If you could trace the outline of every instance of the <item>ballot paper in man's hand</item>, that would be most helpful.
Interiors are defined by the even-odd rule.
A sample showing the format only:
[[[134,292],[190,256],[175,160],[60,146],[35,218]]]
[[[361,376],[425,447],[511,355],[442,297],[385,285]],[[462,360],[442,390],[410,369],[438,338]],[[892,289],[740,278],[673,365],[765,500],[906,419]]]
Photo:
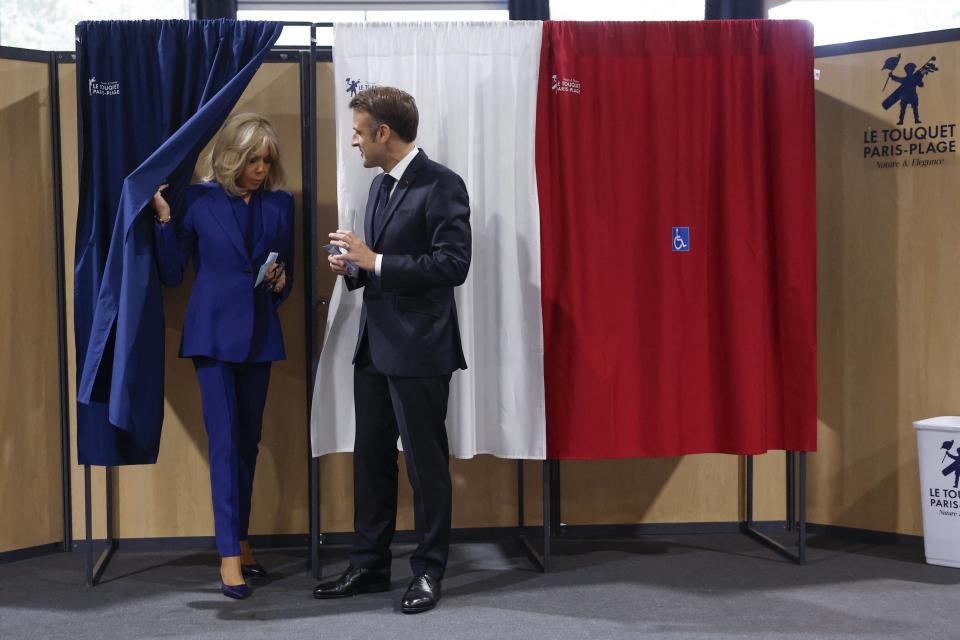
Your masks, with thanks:
[[[332,255],[337,256],[348,252],[344,248],[331,244],[323,245],[323,249]],[[345,261],[347,274],[352,277],[356,277],[358,273],[359,269],[356,264],[350,261]]]
[[[271,265],[275,263],[278,257],[278,252],[270,252],[264,263],[260,268],[257,278],[254,285],[254,288],[258,287],[263,281]]]

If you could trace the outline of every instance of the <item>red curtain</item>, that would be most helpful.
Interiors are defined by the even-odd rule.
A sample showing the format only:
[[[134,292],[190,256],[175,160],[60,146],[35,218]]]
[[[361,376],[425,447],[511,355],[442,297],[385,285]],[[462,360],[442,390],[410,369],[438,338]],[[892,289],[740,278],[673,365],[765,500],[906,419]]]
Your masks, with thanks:
[[[649,23],[545,22],[537,121],[537,169],[541,214],[542,292],[549,457],[563,460],[676,455],[710,452],[753,454],[773,449],[814,450],[816,445],[815,169],[812,26],[807,22],[759,20]]]

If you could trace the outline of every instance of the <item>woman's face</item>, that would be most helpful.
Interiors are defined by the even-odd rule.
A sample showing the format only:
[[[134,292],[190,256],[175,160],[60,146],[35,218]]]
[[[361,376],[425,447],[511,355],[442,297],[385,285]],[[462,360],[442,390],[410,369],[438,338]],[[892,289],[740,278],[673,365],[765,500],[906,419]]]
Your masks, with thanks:
[[[243,190],[250,192],[254,191],[260,188],[269,173],[273,163],[270,147],[266,142],[255,153],[248,158],[246,163],[237,182],[238,186]]]

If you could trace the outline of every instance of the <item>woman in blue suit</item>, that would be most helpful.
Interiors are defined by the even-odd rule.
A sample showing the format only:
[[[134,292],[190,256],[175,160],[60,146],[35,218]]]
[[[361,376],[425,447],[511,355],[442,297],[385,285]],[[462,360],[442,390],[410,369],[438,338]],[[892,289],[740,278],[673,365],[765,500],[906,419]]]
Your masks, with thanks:
[[[184,321],[180,357],[193,359],[200,387],[204,420],[209,442],[209,463],[217,547],[221,557],[221,591],[228,597],[241,599],[250,594],[244,576],[259,577],[267,574],[253,556],[247,540],[252,488],[271,364],[286,357],[277,309],[290,293],[294,227],[293,196],[277,189],[283,178],[277,133],[266,119],[256,114],[238,114],[229,119],[218,135],[207,161],[205,181],[188,187],[185,213],[172,222],[170,208],[158,189],[151,203],[156,214],[155,241],[160,280],[168,287],[181,284],[186,263],[192,258],[196,276]],[[261,266],[273,251],[279,256],[259,285],[254,286]]]

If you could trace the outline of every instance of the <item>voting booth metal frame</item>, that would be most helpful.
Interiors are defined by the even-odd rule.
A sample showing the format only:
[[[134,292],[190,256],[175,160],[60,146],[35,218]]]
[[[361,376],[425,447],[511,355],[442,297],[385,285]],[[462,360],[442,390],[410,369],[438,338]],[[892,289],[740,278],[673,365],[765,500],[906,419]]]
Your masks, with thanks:
[[[796,551],[770,536],[770,526],[760,527],[754,516],[754,455],[739,456],[745,478],[745,501],[744,518],[738,524],[739,531],[761,544],[797,564],[804,565],[807,560],[807,453],[802,451],[785,451],[786,491],[785,495],[786,511],[784,531],[796,533]],[[560,460],[547,458],[543,465],[543,529],[542,552],[538,552],[526,534],[523,493],[524,489],[524,471],[522,459],[518,465],[518,491],[520,496],[518,512],[518,528],[525,553],[543,573],[551,572],[553,541],[563,539],[583,541],[583,537],[577,535],[584,530],[578,527],[571,528],[561,521]],[[651,527],[645,531],[643,526],[622,526],[596,527],[596,532],[612,538],[635,538],[654,533],[705,533],[715,531],[713,527],[695,524],[665,525]]]
[[[324,537],[320,527],[320,478],[319,459],[310,453],[310,415],[319,353],[315,342],[314,327],[317,307],[327,304],[327,300],[317,295],[314,281],[317,265],[315,241],[317,230],[317,97],[316,64],[322,62],[332,62],[332,48],[317,46],[317,29],[333,27],[333,23],[283,22],[284,27],[306,27],[310,29],[310,47],[273,47],[264,63],[299,63],[300,73],[303,260],[303,283],[305,318],[305,341],[309,351],[306,361],[305,391],[307,426],[310,573],[319,580],[321,574],[320,559]],[[69,455],[69,416],[66,371],[66,304],[63,278],[64,266],[62,200],[62,181],[60,173],[59,94],[56,62],[71,63],[76,62],[76,52],[49,53],[51,68],[51,91],[57,104],[52,107],[54,159],[55,173],[58,276],[58,301],[60,330],[62,418],[64,497],[64,551],[72,549],[71,533]],[[113,467],[105,466],[105,497],[106,543],[97,555],[94,550],[92,508],[91,465],[84,465],[85,561],[85,581],[88,586],[97,586],[120,543],[114,535]],[[521,532],[520,538],[534,563],[542,570],[545,566]],[[518,480],[520,502],[520,528],[523,521],[522,467]],[[544,524],[544,548],[549,551],[549,529]],[[550,481],[545,473],[544,482]]]
[[[315,241],[317,230],[317,97],[316,64],[322,62],[332,62],[332,48],[317,46],[317,29],[333,27],[333,23],[283,22],[284,27],[306,27],[310,29],[310,47],[274,47],[265,59],[265,63],[299,63],[300,73],[303,260],[303,283],[305,318],[305,340],[308,350],[305,393],[307,426],[310,573],[319,580],[321,574],[320,559],[324,538],[320,525],[320,479],[319,458],[312,456],[310,444],[310,415],[319,353],[315,342],[314,327],[317,307],[329,301],[317,295],[314,281],[317,265]],[[64,552],[72,549],[70,500],[69,409],[67,373],[66,314],[63,237],[63,208],[60,143],[58,63],[76,63],[76,52],[51,53],[28,51],[32,60],[46,59],[50,65],[55,197],[58,274],[58,324],[60,344],[62,468],[64,482]],[[94,549],[92,514],[92,465],[84,465],[85,561],[85,582],[89,587],[98,585],[120,543],[114,534],[115,507],[113,497],[114,467],[105,466],[105,543],[97,555]],[[521,459],[518,480],[519,523],[518,536],[532,562],[541,570],[548,570],[550,542],[551,538],[546,518],[542,528],[545,553],[540,557],[524,534],[523,473]],[[550,477],[544,464],[544,496],[549,495]],[[78,132],[82,128],[78,108]]]
[[[332,23],[284,22],[284,27],[305,27],[310,29],[310,46],[274,46],[264,63],[297,63],[300,67],[303,261],[303,287],[305,318],[305,339],[308,350],[305,393],[307,425],[310,573],[318,580],[321,576],[320,560],[324,539],[320,521],[320,477],[319,458],[312,456],[310,444],[310,416],[319,350],[316,346],[314,327],[316,308],[329,302],[315,292],[317,213],[317,62],[332,62],[332,48],[317,46],[317,29],[334,27]],[[76,52],[48,52],[0,46],[0,58],[47,63],[49,71],[54,219],[57,274],[57,321],[59,354],[61,465],[63,507],[61,551],[73,551],[70,457],[70,430],[68,360],[59,85],[58,66],[76,62]],[[553,564],[553,543],[560,539],[576,539],[577,528],[571,529],[561,521],[560,460],[547,458],[542,465],[542,483],[543,521],[541,526],[526,525],[524,460],[518,460],[516,478],[518,502],[516,536],[526,556],[539,571],[550,572]],[[807,464],[805,452],[787,451],[786,456],[786,531],[797,531],[797,553],[793,552],[758,529],[753,517],[753,497],[754,479],[753,456],[740,456],[746,476],[745,519],[739,522],[740,531],[798,564],[805,564],[807,535],[806,506]],[[92,465],[84,465],[85,583],[90,587],[98,585],[119,546],[114,530],[115,508],[113,497],[114,467],[105,466],[105,543],[96,554],[92,517]],[[674,528],[690,534],[708,530],[694,525],[680,525]],[[626,537],[644,535],[642,528],[633,528],[639,532]],[[82,130],[78,108],[78,133]],[[624,537],[621,530],[613,537]]]
[[[332,61],[332,51],[329,47],[319,48],[316,43],[317,28],[333,28],[333,23],[283,22],[284,27],[306,27],[310,29],[310,47],[273,47],[263,63],[297,63],[300,68],[301,164],[302,170],[303,285],[305,316],[305,340],[311,355],[306,360],[306,375],[307,449],[310,453],[310,416],[316,362],[313,325],[315,305],[325,303],[317,297],[314,288],[314,276],[316,267],[315,244],[317,205],[317,108],[316,63]],[[119,544],[113,533],[114,508],[112,485],[113,467],[105,466],[106,545],[95,562],[91,515],[91,466],[84,465],[85,543],[86,562],[85,579],[87,586],[97,586]],[[322,536],[319,530],[319,461],[308,453],[309,499],[309,530],[311,569],[315,574],[319,573],[319,555]],[[61,297],[59,303],[65,306],[65,300]],[[62,237],[62,216],[59,222]]]

